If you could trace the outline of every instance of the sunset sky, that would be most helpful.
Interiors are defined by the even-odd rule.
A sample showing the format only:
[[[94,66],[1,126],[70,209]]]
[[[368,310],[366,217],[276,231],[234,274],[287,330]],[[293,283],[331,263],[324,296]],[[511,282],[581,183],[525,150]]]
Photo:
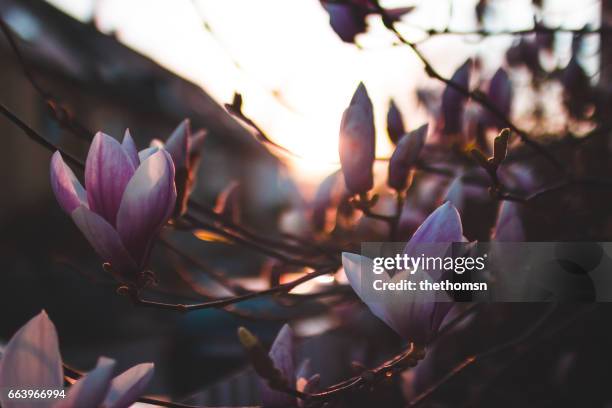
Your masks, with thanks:
[[[102,32],[115,32],[121,41],[202,87],[221,104],[230,101],[234,91],[242,92],[245,102],[245,112],[264,128],[278,143],[305,156],[306,160],[289,160],[297,174],[323,175],[336,167],[338,132],[341,115],[359,81],[364,81],[374,102],[380,155],[388,154],[391,149],[384,132],[384,120],[389,99],[393,97],[398,103],[409,128],[414,128],[427,120],[423,110],[417,107],[413,91],[416,85],[439,89],[439,83],[428,81],[412,52],[404,46],[392,46],[394,38],[376,18],[371,18],[369,32],[358,37],[361,49],[341,41],[330,28],[327,15],[317,0],[48,0],[81,20],[89,20],[94,14],[97,25]],[[447,26],[454,30],[475,29],[474,0],[434,0],[415,2],[397,0],[382,2],[386,6],[418,5],[417,10],[397,26],[412,40],[423,38],[422,27],[443,29]],[[484,61],[485,71],[491,72],[501,65],[505,47],[513,40],[510,36],[500,36],[479,41],[475,38],[449,37],[430,39],[421,48],[444,75],[448,75],[470,55],[479,55]],[[586,22],[599,22],[599,2],[595,0],[579,5],[569,0],[545,0],[547,24],[554,26],[564,21],[568,28],[581,28]],[[533,23],[530,0],[497,0],[487,16],[486,28],[492,30],[529,28]],[[571,34],[558,37],[559,61],[567,58]],[[591,59],[587,64],[594,72],[597,63]]]

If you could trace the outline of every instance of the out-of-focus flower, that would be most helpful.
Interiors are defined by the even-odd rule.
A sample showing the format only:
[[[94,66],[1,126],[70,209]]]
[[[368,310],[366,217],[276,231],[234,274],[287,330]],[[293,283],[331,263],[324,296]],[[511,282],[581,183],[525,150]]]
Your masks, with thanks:
[[[489,99],[497,109],[500,112],[506,117],[510,117],[513,95],[512,85],[507,73],[503,68],[499,68],[492,78],[489,84],[487,95]],[[500,129],[506,126],[506,123],[502,120],[488,111],[487,110],[486,125]]]
[[[378,10],[374,6],[370,0],[350,0],[343,3],[321,0],[321,4],[329,15],[330,23],[331,27],[341,39],[342,41],[353,44],[357,35],[366,31],[367,26],[366,21],[366,17],[370,14],[378,13]],[[414,7],[403,7],[401,8],[395,8],[387,9],[386,13],[392,21],[397,21],[404,15],[414,10]]]
[[[439,129],[440,133],[445,136],[450,135],[456,135],[461,133],[463,129],[463,119],[464,107],[466,100],[466,96],[452,86],[446,86],[443,92],[441,105]],[[467,90],[469,89],[470,75],[473,60],[469,59],[457,69],[451,78],[451,81],[460,87]]]
[[[561,82],[564,92],[564,103],[569,113],[573,118],[582,119],[586,117],[589,110],[589,106],[592,102],[592,90],[589,77],[581,66],[576,57],[572,57],[568,65],[563,70],[561,76]]]
[[[446,195],[445,201],[449,202],[463,213],[469,203],[473,201],[480,202],[486,202],[491,200],[490,194],[488,193],[489,177],[483,168],[478,168],[464,174],[457,176],[449,186]]]
[[[280,372],[283,378],[288,381],[289,385],[302,392],[311,392],[317,387],[319,380],[319,374],[311,375],[308,373],[309,369],[309,364],[307,360],[298,367],[295,361],[295,336],[289,325],[285,324],[279,332],[270,350],[269,355],[274,365]],[[294,397],[285,393],[271,389],[264,380],[260,380],[260,389],[263,406],[269,408],[292,407],[300,404]]]
[[[489,4],[488,0],[479,0],[475,7],[475,12],[477,21],[480,26],[482,26],[484,19],[485,14],[489,6]]]
[[[340,171],[336,171],[329,175],[321,182],[316,191],[312,204],[312,223],[315,230],[320,231],[325,229],[327,225],[327,215],[328,209],[334,205],[338,206],[341,193],[337,191],[341,189],[337,187],[342,184],[339,180],[341,176]]]
[[[176,190],[174,182],[175,169],[169,153],[162,149],[150,148],[138,153],[130,135],[127,130],[122,144],[102,132],[96,134],[89,150],[85,168],[85,190],[62,158],[59,152],[54,153],[51,162],[51,185],[59,204],[70,216],[92,246],[104,261],[109,263],[114,274],[118,279],[127,283],[137,283],[148,262],[154,239],[172,214],[176,199]]]
[[[509,48],[506,53],[506,59],[509,65],[512,67],[523,65],[535,76],[540,76],[544,71],[540,63],[539,56],[539,52],[540,50],[535,42],[529,41],[523,38],[521,40]]]
[[[364,9],[347,4],[329,3],[325,1],[322,1],[322,5],[329,15],[330,25],[343,42],[354,43],[356,35],[366,31],[366,22],[365,20],[368,13],[367,9]]]
[[[399,141],[395,150],[390,159],[388,170],[388,186],[398,191],[403,191],[407,187],[409,175],[416,163],[420,153],[425,143],[428,131],[428,125],[426,124],[403,136]]]
[[[393,100],[391,100],[388,111],[387,116],[387,132],[390,139],[394,145],[397,145],[399,141],[405,133],[405,129],[401,113]]]
[[[498,219],[497,220],[494,233],[494,240],[500,242],[521,242],[525,241],[525,234],[519,209],[519,203],[508,201],[503,201],[499,209]]]
[[[5,408],[17,408],[30,407],[77,408],[102,406],[106,408],[128,408],[141,396],[154,373],[153,363],[147,363],[134,366],[115,378],[112,377],[115,363],[112,359],[102,357],[98,361],[96,368],[84,376],[72,385],[64,398],[31,400],[24,404],[24,400],[8,398],[7,393],[9,389],[62,390],[64,382],[63,371],[56,330],[44,311],[23,326],[10,340],[0,360],[0,401]]]
[[[351,100],[350,104],[343,114],[340,128],[339,151],[341,166],[347,188],[353,194],[367,193],[373,186],[373,165],[375,158],[375,131],[372,104],[364,84],[360,83]]]
[[[544,26],[540,23],[536,23],[535,27],[536,31],[535,36],[535,43],[540,50],[543,50],[548,52],[552,52],[554,48],[555,42],[555,35],[554,31],[550,31]]]
[[[519,163],[508,163],[498,168],[498,176],[503,185],[514,191],[520,191],[524,196],[535,191],[542,185],[542,181],[536,177],[536,172],[531,168]]]
[[[421,346],[426,346],[436,334],[444,318],[453,305],[448,297],[431,291],[413,291],[405,292],[400,290],[386,291],[383,301],[368,296],[368,289],[362,288],[361,279],[362,273],[370,273],[373,269],[373,263],[371,259],[355,254],[343,253],[342,260],[345,273],[353,289],[374,315],[381,319],[404,339],[412,341]],[[419,245],[429,243],[450,244],[454,242],[460,242],[464,240],[461,225],[461,221],[457,210],[449,203],[445,203],[433,212],[417,230],[404,249],[404,253],[410,256],[420,256],[421,252],[416,251]],[[385,272],[378,277],[385,282],[399,282],[404,279],[409,279],[419,281],[428,280],[432,282],[440,278],[423,270],[415,271],[413,275],[407,269],[391,276]]]
[[[194,186],[195,178],[200,161],[202,146],[206,135],[206,131],[201,129],[192,134],[189,119],[185,119],[180,123],[167,140],[165,144],[161,141],[156,139],[152,141],[151,147],[164,147],[172,157],[175,167],[175,181],[177,193],[177,198],[173,216],[178,217],[186,212],[187,206],[187,202]]]

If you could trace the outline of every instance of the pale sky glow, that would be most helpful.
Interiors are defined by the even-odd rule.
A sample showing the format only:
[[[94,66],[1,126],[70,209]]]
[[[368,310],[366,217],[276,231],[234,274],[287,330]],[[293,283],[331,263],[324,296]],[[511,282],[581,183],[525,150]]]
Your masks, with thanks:
[[[154,59],[162,65],[201,86],[220,103],[229,102],[235,90],[243,94],[245,111],[278,142],[308,158],[289,161],[298,176],[302,173],[320,176],[338,166],[325,163],[337,161],[338,131],[341,115],[359,81],[364,81],[374,102],[378,137],[378,156],[389,155],[390,147],[386,137],[384,120],[389,98],[393,97],[399,104],[409,128],[415,128],[426,120],[424,112],[417,108],[413,91],[416,85],[439,86],[436,82],[428,82],[419,63],[407,47],[391,47],[394,37],[376,20],[369,32],[357,38],[363,49],[342,42],[329,27],[328,16],[316,0],[48,0],[79,18],[88,19],[95,11],[97,25],[104,32],[115,31],[122,42]],[[505,46],[512,40],[508,37],[493,38],[478,42],[457,37],[439,37],[425,43],[422,48],[443,74],[448,75],[469,56],[480,54],[489,70],[497,69],[502,60]],[[396,0],[382,3],[389,6],[418,4],[418,9],[399,27],[414,40],[423,34],[413,27],[434,27],[442,29],[449,23],[449,0],[406,1]],[[547,22],[553,25],[563,22],[577,29],[589,21],[598,21],[599,7],[595,0],[579,5],[569,0],[548,0]],[[486,26],[491,29],[520,29],[532,26],[530,0],[497,0]],[[474,0],[454,0],[450,28],[457,30],[475,29]],[[211,27],[213,35],[204,28],[204,20]]]

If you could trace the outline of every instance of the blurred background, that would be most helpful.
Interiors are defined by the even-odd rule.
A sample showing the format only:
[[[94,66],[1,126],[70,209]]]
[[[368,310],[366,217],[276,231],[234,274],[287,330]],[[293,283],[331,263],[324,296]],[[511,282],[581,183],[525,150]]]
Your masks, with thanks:
[[[394,149],[386,134],[386,114],[391,98],[397,103],[407,130],[430,121],[444,87],[427,76],[417,58],[385,28],[379,16],[367,16],[368,30],[356,36],[354,43],[342,41],[330,25],[328,12],[317,0],[0,0],[0,16],[14,34],[26,63],[41,87],[60,101],[78,126],[120,137],[128,126],[140,149],[155,138],[165,140],[182,119],[190,117],[193,129],[208,129],[194,198],[213,207],[222,191],[237,182],[240,222],[271,237],[289,233],[309,237],[312,227],[306,213],[323,178],[338,169],[338,132],[341,115],[360,80],[365,83],[374,103],[378,156],[389,156]],[[122,369],[143,361],[155,361],[156,373],[150,393],[210,405],[256,404],[256,378],[247,366],[235,333],[237,326],[248,325],[268,344],[286,319],[306,338],[299,354],[309,356],[326,385],[352,375],[350,361],[377,364],[400,346],[399,338],[352,300],[329,311],[329,305],[319,300],[286,308],[266,298],[239,305],[246,312],[263,310],[273,318],[256,320],[219,310],[205,310],[184,315],[136,307],[115,292],[115,283],[104,273],[96,255],[57,204],[50,190],[48,166],[51,153],[27,138],[17,126],[2,117],[0,124],[2,137],[0,231],[0,344],[43,307],[57,326],[64,360],[81,369],[90,369],[99,355],[115,357]],[[381,1],[384,7],[417,6],[396,25],[407,38],[417,42],[431,63],[447,78],[469,57],[477,59],[479,73],[470,81],[480,87],[501,66],[510,68],[515,92],[511,118],[530,133],[544,136],[569,131],[581,135],[595,128],[593,123],[567,115],[560,81],[534,81],[535,74],[526,63],[513,64],[512,50],[521,50],[522,39],[514,35],[428,35],[428,30],[468,32],[484,29],[490,32],[528,30],[537,24],[566,29],[554,34],[550,47],[536,52],[539,69],[552,76],[577,58],[590,85],[609,90],[612,81],[612,56],[609,36],[587,35],[579,38],[570,30],[597,29],[612,11],[612,3],[604,1],[451,0],[409,1]],[[538,401],[529,406],[543,406],[553,391],[556,406],[610,406],[609,391],[597,384],[610,362],[609,311],[604,306],[563,339],[551,339],[540,361],[511,367],[480,403],[506,399],[496,407]],[[4,35],[0,40],[0,102],[48,139],[83,158],[89,144],[58,124],[42,97],[29,80]],[[260,289],[267,286],[275,265],[257,253],[199,231],[174,233],[167,238],[201,263],[239,279],[247,288]],[[434,371],[422,377],[431,381],[454,361],[521,328],[544,305],[500,305],[490,309],[438,353]],[[159,296],[172,299],[200,299],[202,294],[224,296],[223,288],[168,248],[158,245],[152,261],[161,280]],[[229,115],[223,107],[237,91],[244,96],[243,110],[278,144],[300,156],[289,155],[259,143],[248,126]],[[604,234],[583,234],[589,227],[576,221],[571,231],[546,230],[533,223],[533,237],[548,239],[610,239]],[[554,215],[609,225],[608,195],[596,193],[591,199],[600,203],[607,216],[559,213]],[[433,179],[418,200],[440,201],[447,186]],[[443,395],[450,400],[471,394],[463,382]],[[390,406],[413,391],[398,388],[386,393]],[[491,224],[468,228],[474,240],[490,233]],[[306,293],[331,283],[325,277],[300,290]],[[357,240],[379,227],[365,224],[353,237]],[[609,171],[607,145],[596,162]],[[418,225],[429,206],[405,222]],[[473,378],[485,378],[488,367],[470,373]],[[385,177],[385,169],[377,163],[377,180]],[[539,387],[532,384],[539,375],[546,378]],[[570,313],[573,307],[566,304],[559,314]],[[291,270],[280,281],[303,271]],[[516,326],[503,318],[514,315]]]

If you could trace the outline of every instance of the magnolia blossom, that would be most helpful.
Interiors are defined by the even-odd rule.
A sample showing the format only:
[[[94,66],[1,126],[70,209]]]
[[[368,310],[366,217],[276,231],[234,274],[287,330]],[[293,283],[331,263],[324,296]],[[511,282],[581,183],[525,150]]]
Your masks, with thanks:
[[[347,189],[354,194],[365,193],[373,187],[373,165],[375,158],[375,133],[372,102],[363,83],[360,83],[352,98],[349,106],[344,112],[341,123],[339,142],[339,150],[341,166]]]
[[[206,131],[201,129],[194,133],[192,133],[189,119],[184,119],[177,127],[165,143],[157,139],[153,140],[151,144],[151,148],[165,148],[172,158],[175,168],[175,181],[177,193],[176,205],[173,214],[174,218],[182,215],[186,211],[188,199],[193,189],[196,175],[201,156],[201,149],[206,135]]]
[[[444,318],[453,306],[451,300],[448,296],[438,294],[432,291],[406,291],[395,290],[385,292],[383,299],[373,299],[367,288],[362,287],[361,280],[362,273],[371,273],[373,269],[373,260],[356,254],[343,253],[342,260],[345,273],[353,289],[374,315],[382,320],[403,338],[425,347],[433,338],[437,332]],[[451,204],[447,202],[434,211],[417,230],[407,244],[403,252],[409,256],[419,256],[422,252],[419,247],[423,244],[449,244],[464,241],[460,217],[457,211]],[[409,279],[419,281],[438,281],[441,277],[434,271],[417,270],[411,276],[409,271],[405,270],[390,276],[385,273],[378,276],[385,282],[399,282],[404,279]],[[428,256],[443,255],[442,252],[435,254],[429,252]]]
[[[275,366],[289,383],[289,385],[302,392],[312,392],[317,387],[319,380],[319,374],[309,375],[309,362],[306,360],[298,367],[295,360],[295,336],[289,325],[285,324],[281,329],[272,345],[269,355]],[[302,401],[298,401],[293,397],[285,393],[271,389],[264,380],[260,380],[260,389],[263,406],[267,408],[279,407],[289,407],[300,405]]]
[[[66,408],[102,407],[107,408],[127,408],[137,401],[144,391],[154,373],[153,363],[145,363],[133,367],[113,378],[115,362],[111,359],[103,357],[99,359],[96,367],[73,384],[66,393],[65,398],[55,398],[30,400],[26,402],[22,399],[9,399],[8,390],[63,390],[64,376],[56,329],[43,310],[22,327],[10,340],[0,359],[0,404],[5,408],[41,407]]]
[[[428,130],[428,125],[426,124],[411,132],[405,135],[400,139],[394,152],[391,157],[389,162],[388,185],[395,190],[400,191],[406,189],[410,171],[415,165],[419,155],[424,145]]]
[[[122,144],[102,132],[98,132],[92,142],[85,165],[85,190],[72,171],[64,162],[59,151],[54,154],[51,161],[51,185],[58,201],[63,210],[67,212],[92,246],[104,261],[110,264],[112,271],[120,280],[133,283],[137,281],[142,271],[146,268],[153,242],[173,211],[177,195],[174,180],[175,171],[171,156],[163,149],[151,148],[138,152],[130,134],[127,130]]]

